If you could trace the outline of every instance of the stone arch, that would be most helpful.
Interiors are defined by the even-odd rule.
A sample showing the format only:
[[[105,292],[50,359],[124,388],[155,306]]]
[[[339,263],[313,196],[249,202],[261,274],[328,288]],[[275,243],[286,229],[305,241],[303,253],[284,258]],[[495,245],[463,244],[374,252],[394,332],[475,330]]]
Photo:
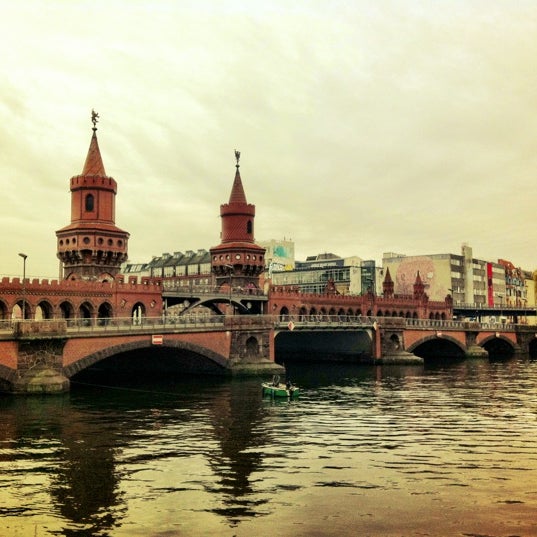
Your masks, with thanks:
[[[89,301],[85,301],[79,305],[78,313],[78,317],[83,320],[85,324],[89,324],[94,315],[94,306]]]
[[[317,313],[317,312],[316,308],[312,306],[309,311],[309,315],[312,316],[316,315]]]
[[[64,301],[60,303],[59,308],[60,314],[62,318],[67,320],[72,319],[73,319],[75,315],[75,311],[74,307],[71,302],[67,301]]]
[[[257,338],[253,336],[250,336],[246,341],[246,352],[248,357],[258,357],[260,353],[259,352],[259,348],[260,346]]]
[[[136,302],[133,306],[131,310],[131,317],[134,325],[135,324],[141,324],[142,320],[146,315],[146,309],[145,305],[141,302]]]
[[[69,378],[83,370],[105,359],[121,353],[143,349],[154,348],[150,341],[135,341],[109,347],[82,357],[68,366],[63,368],[64,375]],[[229,360],[222,355],[198,345],[182,341],[169,341],[159,348],[169,348],[183,350],[199,355],[213,362],[222,369],[223,372],[230,370]]]
[[[389,339],[390,339],[391,346],[393,350],[401,350],[401,342],[398,334],[393,333],[390,337]]]
[[[382,317],[384,316],[382,310],[380,310],[378,311],[376,316],[378,317]]]
[[[500,356],[509,356],[514,354],[516,350],[516,346],[510,339],[506,337],[501,334],[495,334],[490,336],[489,336],[480,341],[479,346],[483,347],[489,354],[489,357]]]
[[[336,311],[335,307],[331,307],[328,312],[328,315],[332,317],[336,315]]]
[[[36,307],[35,316],[36,320],[47,319],[52,319],[54,316],[53,311],[53,307],[48,300],[41,300]]]
[[[417,354],[419,356],[420,354],[416,352],[420,347],[425,346],[430,346],[435,343],[440,343],[444,346],[449,345],[447,344],[454,346],[458,352],[458,354],[465,357],[467,349],[465,345],[455,338],[451,336],[443,333],[441,337],[436,334],[432,334],[424,337],[417,341],[411,344],[406,350],[411,353]]]
[[[2,300],[0,300],[0,320],[4,320],[8,319],[9,315],[8,314],[8,308],[6,303]]]
[[[30,303],[23,299],[19,299],[15,304],[12,310],[12,318],[15,319],[26,319],[24,320],[32,319],[32,311]]]
[[[302,306],[299,311],[299,318],[301,321],[304,320],[307,315],[308,315],[307,310],[304,306]]]
[[[284,306],[280,309],[279,316],[281,320],[285,320],[289,318],[289,311],[287,307],[285,306]]]
[[[107,324],[113,316],[113,308],[109,302],[105,301],[99,305],[97,312],[97,316],[100,325]]]

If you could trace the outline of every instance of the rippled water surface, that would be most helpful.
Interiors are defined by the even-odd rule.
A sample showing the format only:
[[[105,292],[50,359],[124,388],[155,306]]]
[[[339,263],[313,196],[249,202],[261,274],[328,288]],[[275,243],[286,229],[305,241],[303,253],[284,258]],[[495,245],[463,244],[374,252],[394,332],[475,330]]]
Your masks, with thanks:
[[[79,386],[68,395],[56,397],[0,397],[0,535],[5,536],[282,536],[426,536],[537,536],[537,363],[523,359],[504,362],[472,361],[421,367],[312,366],[288,367],[296,383],[304,388],[299,400],[276,402],[261,397],[260,379],[224,381],[206,380],[131,385],[118,388]]]

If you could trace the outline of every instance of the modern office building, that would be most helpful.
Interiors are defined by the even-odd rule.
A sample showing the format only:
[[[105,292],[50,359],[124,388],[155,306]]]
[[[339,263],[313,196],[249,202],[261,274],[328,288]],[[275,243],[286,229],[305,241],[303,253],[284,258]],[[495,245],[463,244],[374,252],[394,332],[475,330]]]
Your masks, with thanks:
[[[370,291],[374,294],[379,294],[382,290],[382,282],[379,268],[377,268],[374,261],[365,261],[356,256],[343,258],[331,253],[324,253],[314,256],[310,256],[304,261],[296,261],[294,270],[274,271],[270,272],[273,285],[282,286],[291,286],[299,289],[304,293],[322,293],[329,292],[347,295],[361,295]]]

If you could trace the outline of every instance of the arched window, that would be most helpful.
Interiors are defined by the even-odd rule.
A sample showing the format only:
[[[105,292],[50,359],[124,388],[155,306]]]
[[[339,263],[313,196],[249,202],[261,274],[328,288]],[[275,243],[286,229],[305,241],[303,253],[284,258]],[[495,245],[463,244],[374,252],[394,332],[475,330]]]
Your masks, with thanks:
[[[85,199],[85,210],[88,212],[90,212],[94,210],[94,196],[91,194],[87,194],[86,198]]]
[[[252,221],[250,220],[248,220],[247,225],[247,232],[248,234],[252,234]]]

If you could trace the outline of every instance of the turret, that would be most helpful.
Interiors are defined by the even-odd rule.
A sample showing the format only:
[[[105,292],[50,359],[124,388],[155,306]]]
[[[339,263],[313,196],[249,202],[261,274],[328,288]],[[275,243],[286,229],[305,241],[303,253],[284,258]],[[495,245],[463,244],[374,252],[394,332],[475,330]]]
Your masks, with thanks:
[[[386,274],[382,286],[383,284],[383,294],[384,298],[393,298],[394,294],[394,283],[391,277],[391,276],[390,272],[388,267],[386,270]]]
[[[63,278],[70,279],[108,280],[113,278],[119,271],[122,263],[126,261],[129,233],[115,226],[115,200],[117,192],[117,183],[113,178],[106,175],[96,135],[98,114],[92,110],[93,133],[82,173],[72,177],[70,181],[71,201],[71,224],[55,232],[57,239],[57,256],[62,263]]]
[[[255,206],[247,203],[239,168],[240,152],[235,150],[236,168],[234,180],[228,203],[220,206],[221,226],[221,244],[210,249],[212,270],[216,277],[217,287],[225,284],[245,288],[259,288],[259,275],[264,271],[264,260],[265,248],[255,244],[254,228]]]

